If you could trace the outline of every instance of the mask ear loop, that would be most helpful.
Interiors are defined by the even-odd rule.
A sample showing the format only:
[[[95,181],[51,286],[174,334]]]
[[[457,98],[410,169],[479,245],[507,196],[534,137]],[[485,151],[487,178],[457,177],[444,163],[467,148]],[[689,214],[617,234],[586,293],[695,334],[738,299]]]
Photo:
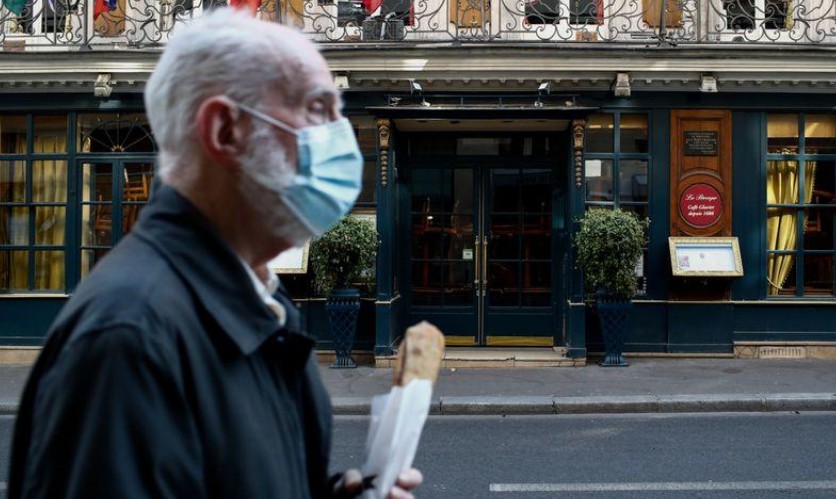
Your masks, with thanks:
[[[269,124],[277,127],[288,133],[298,136],[298,131],[288,125],[277,119],[250,106],[233,101],[235,105],[248,114]]]

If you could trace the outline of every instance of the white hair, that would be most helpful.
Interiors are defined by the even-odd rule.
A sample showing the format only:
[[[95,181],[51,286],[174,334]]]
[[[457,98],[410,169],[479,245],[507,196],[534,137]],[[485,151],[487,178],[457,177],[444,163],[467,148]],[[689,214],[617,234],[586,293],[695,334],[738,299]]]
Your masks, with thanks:
[[[289,29],[255,19],[245,11],[229,8],[217,8],[204,15],[179,31],[168,44],[147,83],[144,94],[145,107],[151,127],[160,149],[159,174],[166,181],[172,170],[182,167],[197,151],[195,116],[202,102],[213,95],[224,94],[234,100],[257,107],[268,95],[288,95],[291,82],[279,61],[286,55],[285,46],[297,42],[287,36],[292,33]]]

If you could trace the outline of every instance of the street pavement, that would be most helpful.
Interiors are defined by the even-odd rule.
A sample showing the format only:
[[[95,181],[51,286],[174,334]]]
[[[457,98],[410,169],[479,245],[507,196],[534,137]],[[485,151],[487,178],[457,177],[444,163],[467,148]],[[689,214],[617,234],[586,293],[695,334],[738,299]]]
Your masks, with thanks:
[[[623,413],[727,412],[812,411],[836,411],[836,360],[664,359],[633,358],[628,368],[605,368],[592,364],[582,367],[538,368],[475,368],[443,369],[435,389],[431,413],[441,415],[494,415]],[[332,396],[335,414],[368,414],[370,400],[375,395],[388,392],[392,382],[392,370],[363,367],[355,369],[331,369],[321,366],[323,379]]]
[[[434,391],[431,413],[438,415],[490,415],[630,413],[816,411],[836,411],[836,361],[821,360],[659,359],[637,358],[626,368],[603,368],[593,364],[581,367],[535,368],[444,368]],[[371,397],[390,391],[392,381],[392,370],[361,367],[355,369],[331,369],[323,363],[319,370],[331,395],[336,415],[368,415]],[[0,365],[0,414],[15,414],[30,365]]]

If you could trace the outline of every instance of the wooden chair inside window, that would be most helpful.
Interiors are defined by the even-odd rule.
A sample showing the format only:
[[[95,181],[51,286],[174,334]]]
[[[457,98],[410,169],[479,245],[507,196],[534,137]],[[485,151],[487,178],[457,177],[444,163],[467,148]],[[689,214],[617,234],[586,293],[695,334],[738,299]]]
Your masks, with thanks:
[[[126,202],[123,206],[122,232],[127,233],[131,230],[135,223],[142,205],[140,203],[147,202],[150,185],[149,174],[143,174],[139,175],[139,180],[128,180],[126,172],[126,180],[124,188],[123,200]]]

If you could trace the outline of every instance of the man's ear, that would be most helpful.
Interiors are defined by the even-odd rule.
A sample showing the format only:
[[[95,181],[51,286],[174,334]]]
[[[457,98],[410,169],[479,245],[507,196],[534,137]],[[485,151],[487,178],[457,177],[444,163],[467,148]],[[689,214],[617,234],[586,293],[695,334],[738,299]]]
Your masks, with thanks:
[[[238,160],[246,148],[246,131],[240,119],[241,114],[235,103],[225,96],[214,96],[205,100],[200,106],[195,116],[198,139],[206,155],[217,164],[236,171],[240,168]]]

